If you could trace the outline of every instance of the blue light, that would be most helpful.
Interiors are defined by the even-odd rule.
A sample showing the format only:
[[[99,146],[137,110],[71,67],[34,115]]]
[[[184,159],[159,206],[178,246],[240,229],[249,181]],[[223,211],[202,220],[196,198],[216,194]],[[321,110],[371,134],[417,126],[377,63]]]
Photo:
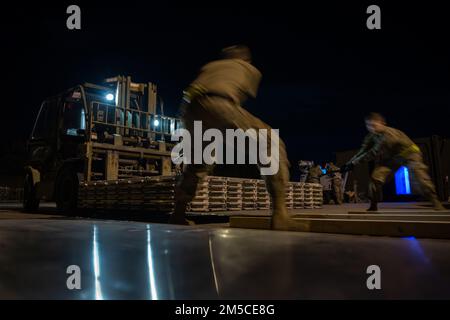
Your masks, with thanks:
[[[411,195],[410,178],[409,171],[407,167],[403,166],[399,168],[395,174],[395,179],[396,191],[397,195]]]
[[[85,112],[83,108],[81,111],[81,117],[80,121],[81,119],[80,129],[85,130],[86,128],[86,123]]]
[[[428,256],[426,254],[421,245],[420,240],[416,239],[416,237],[412,236],[409,236],[405,237],[401,237],[406,240],[412,254],[414,255],[411,257],[417,258],[416,263],[419,264],[423,264],[428,265],[430,264],[430,260]]]
[[[109,102],[110,101],[114,100],[114,95],[110,93],[109,92],[106,96],[106,98]]]

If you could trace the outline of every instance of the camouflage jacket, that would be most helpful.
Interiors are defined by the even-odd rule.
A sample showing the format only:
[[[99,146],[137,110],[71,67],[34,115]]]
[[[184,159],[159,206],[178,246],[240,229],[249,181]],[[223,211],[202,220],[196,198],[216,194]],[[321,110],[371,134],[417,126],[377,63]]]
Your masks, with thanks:
[[[224,59],[211,62],[203,66],[196,80],[193,81],[190,86],[192,88],[196,88],[205,93],[215,94],[229,98],[239,105],[243,103],[248,97],[256,97],[260,81],[262,76],[259,70],[252,65],[240,59]]]
[[[420,152],[420,150],[408,136],[400,130],[390,127],[386,127],[382,133],[369,133],[365,138],[361,148],[357,153],[349,162],[355,164],[376,159],[378,157],[382,159],[392,159],[396,157],[407,158],[409,154],[416,152]]]
[[[307,178],[307,182],[310,183],[320,183],[320,177],[321,177],[323,173],[320,167],[320,166],[317,165],[310,168],[309,173]]]

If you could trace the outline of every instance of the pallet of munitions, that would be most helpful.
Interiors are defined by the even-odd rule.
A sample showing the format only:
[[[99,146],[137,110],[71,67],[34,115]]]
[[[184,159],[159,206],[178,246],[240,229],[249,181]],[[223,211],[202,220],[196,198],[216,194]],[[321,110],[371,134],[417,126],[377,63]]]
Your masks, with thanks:
[[[321,208],[323,203],[323,188],[321,184],[313,184],[312,183],[314,208]]]
[[[301,182],[294,182],[292,183],[293,187],[293,205],[294,209],[299,209],[304,208],[304,187],[305,183]]]
[[[227,178],[226,191],[227,189],[226,196],[226,209],[229,210],[239,211],[242,210],[242,201],[243,183],[243,179],[237,178]]]
[[[257,209],[260,210],[267,210],[271,208],[271,203],[270,196],[267,190],[266,185],[264,180],[258,180],[257,183]]]
[[[208,183],[205,179],[205,181],[200,182],[197,186],[196,194],[194,198],[187,206],[187,211],[205,212],[209,211],[208,192]]]
[[[165,212],[173,211],[175,200],[175,176],[158,176],[156,177],[146,177],[108,181],[95,181],[80,184],[79,193],[79,208],[94,209],[143,210]],[[256,179],[247,179],[207,176],[198,186],[195,198],[187,206],[187,211],[200,212],[254,210],[270,210],[271,202],[264,180]],[[286,205],[288,209],[311,208],[320,208],[323,200],[321,184],[317,184],[290,182],[286,187]]]
[[[95,182],[91,183],[81,183],[79,188],[78,195],[78,207],[81,208],[96,208],[97,200],[97,185],[101,182]]]
[[[312,209],[315,208],[321,208],[323,200],[323,194],[322,187],[320,184],[310,183],[305,183],[304,188],[304,208]]]
[[[264,180],[258,179],[225,178],[209,176],[203,182],[199,184],[195,198],[188,206],[188,211],[198,212],[225,211],[256,210],[269,210],[272,205],[270,197]],[[289,182],[286,187],[286,205],[288,209],[316,208],[320,208],[322,204],[322,188],[320,184],[315,184],[295,182]]]
[[[293,209],[294,207],[293,189],[293,187],[292,182],[288,182],[286,186],[286,192],[285,196],[286,202],[286,208],[289,209]]]
[[[86,183],[84,182],[80,183],[78,198],[78,204],[80,208],[95,209],[139,210],[166,212],[173,211],[175,199],[175,176],[159,176],[155,177],[147,177],[106,181],[94,181]]]
[[[227,208],[227,178],[224,177],[208,176],[200,183],[197,188],[196,195],[192,201],[188,204],[187,209],[189,211],[198,212],[225,211]]]
[[[304,200],[304,208],[306,208],[310,209],[314,208],[314,204],[313,189],[312,184],[308,183],[305,183],[303,192]]]
[[[258,180],[256,179],[244,179],[242,185],[242,209],[245,210],[254,210],[258,209],[257,206],[257,194]]]

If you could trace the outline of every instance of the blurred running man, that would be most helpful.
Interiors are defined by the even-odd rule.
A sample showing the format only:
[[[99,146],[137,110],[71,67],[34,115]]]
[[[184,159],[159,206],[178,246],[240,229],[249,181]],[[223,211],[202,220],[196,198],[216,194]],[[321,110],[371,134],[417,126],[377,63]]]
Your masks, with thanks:
[[[371,180],[369,186],[369,196],[371,203],[368,211],[378,211],[377,205],[381,198],[382,194],[382,187],[388,177],[402,166],[407,166],[412,172],[424,196],[428,198],[432,203],[435,210],[446,210],[437,197],[434,185],[428,173],[428,169],[423,161],[422,154],[419,148],[406,134],[399,130],[387,126],[384,117],[377,113],[371,113],[365,118],[366,127],[369,132],[365,139],[361,148],[358,153],[341,168],[342,172],[352,170],[354,166],[364,161],[374,160],[376,158],[381,158],[381,160],[376,166],[371,175]]]
[[[260,71],[252,65],[251,51],[245,46],[232,46],[222,50],[222,59],[211,62],[202,67],[199,75],[185,91],[182,120],[186,129],[193,135],[194,121],[202,121],[203,129],[216,128],[223,132],[227,129],[241,129],[245,131],[249,129],[267,129],[269,134],[271,127],[244,109],[241,105],[249,97],[256,97],[261,77]],[[271,227],[278,230],[290,230],[294,228],[298,230],[300,224],[290,218],[287,212],[285,202],[285,187],[289,180],[288,161],[284,143],[280,141],[279,146],[279,171],[273,175],[264,175],[265,182],[273,202],[273,213]],[[209,165],[204,164],[190,164],[184,165],[183,175],[177,187],[175,210],[169,222],[177,224],[187,224],[185,217],[186,205],[194,198],[198,183],[212,172],[213,165]]]

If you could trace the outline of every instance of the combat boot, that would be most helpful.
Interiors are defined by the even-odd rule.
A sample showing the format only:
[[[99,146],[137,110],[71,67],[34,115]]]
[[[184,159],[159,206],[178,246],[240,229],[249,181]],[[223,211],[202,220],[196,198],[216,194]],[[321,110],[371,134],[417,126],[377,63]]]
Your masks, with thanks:
[[[169,224],[186,225],[194,225],[194,222],[186,219],[185,214],[187,203],[183,201],[176,201],[175,205],[175,209],[173,213],[171,215],[168,222]]]
[[[276,214],[274,213],[271,220],[271,229],[273,230],[284,231],[295,231],[308,232],[310,229],[310,223],[306,221],[297,221],[293,219],[288,215],[286,214]]]
[[[367,210],[369,212],[378,211],[378,203],[373,201],[371,201],[370,206]]]
[[[286,208],[284,196],[273,201],[273,211],[271,221],[271,230],[288,231],[299,231],[306,232],[310,230],[310,223],[305,221],[297,221],[290,217],[288,213]]]
[[[431,200],[433,205],[433,207],[435,211],[439,211],[446,210],[446,209],[439,200],[436,197]]]

